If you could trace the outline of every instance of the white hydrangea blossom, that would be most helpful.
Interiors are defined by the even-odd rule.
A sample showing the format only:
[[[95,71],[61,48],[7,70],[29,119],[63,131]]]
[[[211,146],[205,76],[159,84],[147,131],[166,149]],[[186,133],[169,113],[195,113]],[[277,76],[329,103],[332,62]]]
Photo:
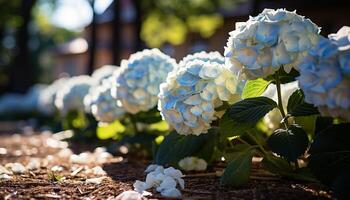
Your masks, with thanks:
[[[8,93],[0,97],[0,114],[20,114],[37,111],[37,106],[40,93],[48,86],[46,85],[40,84],[36,84],[30,88],[27,92],[26,94]]]
[[[189,135],[190,134],[199,135],[208,131],[211,122],[221,116],[222,113],[217,112],[214,110],[225,102],[234,103],[240,99],[237,89],[239,82],[236,76],[225,66],[223,57],[218,53],[201,53],[185,57],[180,63],[179,67],[174,69],[168,76],[165,83],[161,83],[158,106],[162,116],[170,125],[174,127],[179,134]],[[203,54],[206,54],[207,58],[203,59]],[[192,58],[200,55],[198,59]]]
[[[114,81],[110,78],[105,80],[102,84],[102,85],[96,87],[96,88],[92,94],[90,92],[91,103],[90,101],[91,108],[91,112],[96,119],[98,121],[106,123],[110,123],[116,120],[122,118],[125,113],[125,112],[124,108],[117,104],[115,100],[112,96],[111,91],[113,86],[112,81]]]
[[[37,105],[39,112],[44,113],[42,114],[50,115],[54,113],[56,109],[55,104],[55,100],[58,90],[63,87],[68,79],[67,77],[63,77],[54,81],[54,82],[44,89],[43,90],[43,91],[39,93],[38,100],[38,105]]]
[[[95,81],[91,77],[83,75],[79,76],[78,76],[70,78],[65,84],[57,93],[55,101],[55,105],[60,112],[64,115],[68,113],[70,111],[76,110],[77,111],[84,111],[85,108],[84,103],[84,99],[87,94],[92,86],[95,85]]]
[[[319,28],[310,20],[299,15],[295,12],[290,12],[284,9],[266,9],[256,17],[250,17],[248,21],[244,22],[237,22],[235,26],[235,30],[229,33],[230,37],[225,48],[225,56],[233,72],[238,73],[245,79],[255,79],[261,77],[265,77],[272,74],[283,66],[285,71],[289,72],[293,67],[297,68],[302,58],[306,56],[308,50],[317,43],[319,36]]]
[[[329,39],[321,38],[316,46],[310,51],[308,56],[305,58],[300,67],[299,85],[305,95],[305,101],[314,105],[317,106],[321,114],[325,116],[339,117],[346,120],[350,121],[350,40],[350,27],[343,27],[335,34],[329,34]]]
[[[207,166],[207,162],[203,159],[196,157],[186,157],[179,161],[178,165],[184,170],[187,171],[193,171],[191,170],[198,171],[202,171],[206,170]]]
[[[115,70],[119,68],[118,67],[113,65],[105,65],[97,69],[93,72],[91,76],[95,81],[97,85],[101,85],[103,81],[104,80],[112,76]]]
[[[140,193],[144,193],[147,190],[152,188],[156,188],[156,191],[161,193],[162,196],[171,197],[179,197],[181,196],[181,192],[177,189],[177,184],[182,189],[184,189],[185,185],[185,183],[183,179],[182,180],[183,175],[181,171],[171,167],[164,169],[164,167],[159,165],[149,165],[145,171],[147,174],[145,182],[144,182],[137,180],[136,181],[133,185],[134,186],[134,190]]]
[[[85,110],[87,113],[91,113],[92,99],[92,98],[96,92],[97,88],[102,85],[105,81],[111,78],[115,72],[116,71],[120,69],[119,67],[112,65],[105,65],[95,70],[91,76],[94,81],[95,84],[90,88],[88,95],[85,96],[84,100]]]
[[[278,108],[274,108],[274,109],[270,111],[267,115],[264,116],[263,121],[269,130],[273,131],[279,128],[282,120],[282,117],[280,112]],[[281,90],[282,104],[285,111],[287,108],[289,98],[292,94],[294,92],[298,89],[299,89],[298,85],[298,81],[294,81],[289,83],[283,84],[281,84]],[[278,101],[278,96],[276,88],[276,85],[272,84],[270,84],[263,94],[261,95],[272,99],[276,102]]]
[[[121,70],[115,75],[116,83],[115,90],[112,94],[121,104],[127,112],[135,114],[141,111],[147,111],[156,106],[158,100],[157,96],[159,92],[159,85],[164,82],[168,74],[176,65],[176,61],[168,56],[164,54],[157,49],[147,49],[131,55],[129,60],[123,60],[121,63]]]

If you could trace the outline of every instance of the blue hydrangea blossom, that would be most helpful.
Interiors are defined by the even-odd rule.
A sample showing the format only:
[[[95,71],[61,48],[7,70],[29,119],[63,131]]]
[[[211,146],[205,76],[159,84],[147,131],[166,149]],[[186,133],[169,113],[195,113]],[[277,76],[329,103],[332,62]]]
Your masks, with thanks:
[[[108,79],[104,80],[102,84],[96,87],[94,91],[90,96],[91,100],[91,112],[96,119],[97,121],[105,123],[111,123],[116,120],[121,118],[124,116],[125,112],[124,108],[117,104],[115,100],[112,96],[111,92],[113,85],[112,83],[113,81],[112,77]]]
[[[322,115],[328,116],[339,117],[350,121],[350,43],[350,27],[343,27],[335,34],[329,34],[328,39],[322,37],[314,48],[310,50],[309,55],[305,58],[300,67],[299,87],[304,91],[306,101],[317,106]]]
[[[148,111],[157,105],[159,89],[160,84],[165,81],[168,73],[177,65],[175,60],[159,51],[158,49],[147,49],[131,55],[129,59],[121,61],[121,70],[117,73],[115,73],[115,83],[116,83],[112,92],[113,97],[122,105],[127,112],[135,114],[141,111]]]
[[[179,67],[170,72],[165,83],[162,83],[160,89],[158,107],[164,119],[180,134],[187,135],[191,134],[195,135],[199,135],[203,133],[207,133],[211,126],[211,122],[219,117],[223,114],[214,110],[225,102],[234,103],[240,99],[240,94],[237,93],[238,81],[237,77],[231,73],[224,63],[224,58],[217,52],[208,53],[202,52],[196,54],[187,56],[180,62]]]
[[[295,12],[290,12],[284,9],[266,9],[256,17],[250,17],[248,21],[236,23],[235,30],[229,33],[230,37],[225,48],[225,56],[232,72],[240,74],[243,79],[255,79],[261,77],[265,77],[272,74],[283,66],[285,71],[289,72],[294,66],[297,70],[298,65],[309,49],[317,43],[319,36],[319,28],[310,20],[299,15]]]

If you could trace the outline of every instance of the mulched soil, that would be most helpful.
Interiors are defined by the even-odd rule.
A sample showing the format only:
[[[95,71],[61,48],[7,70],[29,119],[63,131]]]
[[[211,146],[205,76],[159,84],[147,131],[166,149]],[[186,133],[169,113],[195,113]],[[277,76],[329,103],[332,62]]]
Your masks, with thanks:
[[[88,167],[101,166],[107,173],[107,178],[103,180],[101,184],[84,183],[86,179],[96,177],[96,175],[80,173],[72,175],[70,170],[73,165],[66,159],[60,159],[55,155],[60,149],[50,147],[46,145],[46,140],[52,135],[48,134],[41,134],[25,135],[0,135],[0,147],[8,149],[7,154],[0,155],[0,164],[3,165],[10,162],[18,162],[26,165],[31,157],[41,158],[43,160],[48,160],[48,155],[52,155],[51,159],[41,169],[19,175],[13,175],[13,178],[9,180],[0,180],[0,199],[102,199],[106,199],[115,197],[122,192],[133,189],[132,183],[136,180],[145,180],[145,175],[143,171],[150,162],[144,159],[134,158],[130,156],[120,157],[116,157],[103,164],[91,163]],[[250,182],[244,186],[238,187],[231,187],[221,186],[218,176],[203,176],[191,173],[185,178],[186,189],[182,191],[183,199],[267,199],[271,200],[276,199],[282,199],[286,200],[293,199],[303,200],[310,199],[335,199],[331,191],[321,185],[279,179],[267,176],[259,166],[259,164],[255,164]],[[49,176],[51,167],[56,164],[63,166],[65,170],[55,173],[65,177],[65,181],[53,181]],[[163,199],[158,193],[154,193],[150,199]],[[211,169],[211,172],[219,167],[222,163]]]

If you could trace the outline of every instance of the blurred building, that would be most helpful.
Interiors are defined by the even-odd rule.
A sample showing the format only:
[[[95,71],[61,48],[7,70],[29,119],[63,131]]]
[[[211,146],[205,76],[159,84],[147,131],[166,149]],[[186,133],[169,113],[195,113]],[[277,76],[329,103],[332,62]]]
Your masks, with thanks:
[[[297,10],[299,14],[303,15],[310,19],[322,28],[322,34],[326,35],[332,32],[336,32],[340,28],[345,25],[349,25],[350,14],[349,9],[350,1],[334,0],[320,0],[316,2],[309,0],[248,0],[244,3],[240,4],[230,11],[219,11],[224,17],[224,24],[213,36],[207,39],[202,38],[199,34],[193,33],[189,33],[184,43],[178,46],[164,45],[161,50],[179,60],[187,54],[203,50],[211,51],[216,50],[222,53],[228,37],[228,33],[233,30],[236,22],[241,21],[246,21],[249,15],[256,15],[265,8],[286,8],[289,10]],[[84,31],[83,37],[62,45],[57,48],[55,52],[56,62],[53,76],[57,77],[61,72],[66,72],[72,75],[78,75],[87,73],[89,34],[90,36],[91,26],[87,26]],[[113,39],[113,25],[114,14],[113,10],[114,2],[103,13],[97,16],[97,41],[95,59],[95,69],[106,64],[111,64],[113,59],[112,49]],[[138,33],[135,20],[136,10],[132,0],[120,0],[121,5],[119,35],[121,43],[119,49],[121,58],[128,58],[130,54],[134,52]]]

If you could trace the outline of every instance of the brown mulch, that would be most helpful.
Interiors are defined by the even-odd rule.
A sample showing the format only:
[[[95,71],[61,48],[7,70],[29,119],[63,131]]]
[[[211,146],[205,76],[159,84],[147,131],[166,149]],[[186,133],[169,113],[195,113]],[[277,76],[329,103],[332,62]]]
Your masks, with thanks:
[[[150,162],[143,159],[136,159],[129,156],[122,158],[111,159],[109,162],[100,165],[107,173],[108,178],[104,179],[100,185],[85,183],[86,178],[99,177],[95,175],[80,173],[72,176],[70,169],[72,165],[68,160],[58,159],[54,156],[60,149],[52,148],[46,145],[45,141],[52,135],[48,134],[35,134],[33,135],[0,135],[0,147],[7,149],[7,154],[3,155],[0,154],[0,164],[3,165],[10,162],[18,162],[26,165],[28,161],[32,156],[46,160],[48,155],[53,155],[54,159],[41,169],[19,175],[13,175],[13,178],[9,180],[0,180],[0,199],[105,199],[114,197],[124,191],[133,189],[132,183],[136,180],[144,180],[146,175],[142,172]],[[253,171],[253,178],[246,186],[234,187],[221,186],[218,176],[197,176],[192,174],[185,178],[186,188],[182,191],[183,199],[272,199],[281,199],[288,200],[295,199],[299,200],[314,199],[335,199],[332,193],[326,188],[320,185],[313,183],[306,183],[294,181],[277,179],[262,175],[262,169],[256,164]],[[54,181],[49,178],[50,170],[51,166],[58,164],[64,167],[63,171],[55,173],[65,177],[65,181]],[[153,193],[152,199],[157,199],[162,198],[159,194]],[[100,164],[90,164],[90,167],[97,166]]]

